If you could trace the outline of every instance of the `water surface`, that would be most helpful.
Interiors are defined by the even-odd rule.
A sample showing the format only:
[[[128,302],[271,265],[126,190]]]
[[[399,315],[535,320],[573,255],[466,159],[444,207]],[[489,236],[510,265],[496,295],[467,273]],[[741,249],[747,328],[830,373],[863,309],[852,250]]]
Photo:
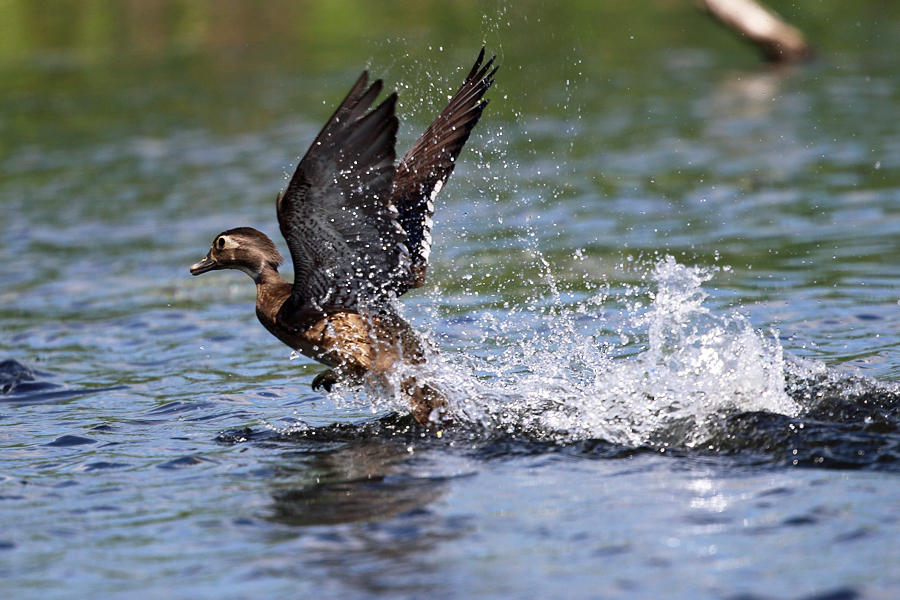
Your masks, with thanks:
[[[352,3],[59,3],[52,11],[14,0],[0,7],[0,175],[0,473],[0,589],[5,597],[299,597],[890,598],[900,595],[900,388],[900,123],[897,119],[900,11],[884,3],[779,5],[819,45],[819,61],[784,72],[761,68],[754,53],[686,4],[481,5],[395,2],[378,11]],[[404,298],[404,313],[439,349],[430,375],[453,394],[457,425],[437,436],[417,428],[397,399],[344,392],[322,397],[309,387],[320,366],[291,354],[255,321],[252,284],[239,272],[191,278],[187,271],[220,230],[247,224],[277,236],[273,202],[306,146],[363,67],[400,92],[400,149],[405,151],[461,79],[484,41],[502,64],[489,106],[438,203],[429,284]]]

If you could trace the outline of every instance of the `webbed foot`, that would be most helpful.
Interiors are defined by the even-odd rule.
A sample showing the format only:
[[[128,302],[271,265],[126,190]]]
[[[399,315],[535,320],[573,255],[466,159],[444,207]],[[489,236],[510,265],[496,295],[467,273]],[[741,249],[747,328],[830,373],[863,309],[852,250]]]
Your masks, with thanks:
[[[444,427],[452,424],[452,419],[447,411],[447,400],[441,392],[426,383],[419,383],[414,379],[410,379],[404,382],[404,390],[410,398],[411,410],[413,416],[419,424],[429,429],[439,430]]]
[[[327,392],[331,392],[332,388],[339,380],[338,374],[332,369],[327,369],[317,375],[312,382],[312,389],[317,391],[323,388]]]

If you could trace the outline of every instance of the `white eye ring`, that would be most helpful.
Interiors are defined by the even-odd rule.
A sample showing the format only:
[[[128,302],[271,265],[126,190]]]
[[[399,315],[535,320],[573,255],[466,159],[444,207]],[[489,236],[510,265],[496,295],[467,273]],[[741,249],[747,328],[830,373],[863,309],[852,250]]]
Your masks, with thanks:
[[[240,247],[240,245],[236,239],[231,236],[225,235],[221,235],[214,240],[214,245],[217,250],[236,249]]]

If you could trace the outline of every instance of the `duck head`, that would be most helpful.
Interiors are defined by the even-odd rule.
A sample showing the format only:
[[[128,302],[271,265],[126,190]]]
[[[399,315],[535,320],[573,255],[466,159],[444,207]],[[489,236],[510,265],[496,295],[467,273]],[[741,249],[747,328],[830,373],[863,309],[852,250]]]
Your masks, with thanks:
[[[190,267],[191,274],[195,276],[214,270],[225,269],[235,269],[243,271],[257,282],[266,268],[276,271],[282,262],[283,258],[270,238],[258,230],[248,227],[241,227],[222,232],[216,236],[207,255],[201,260]]]

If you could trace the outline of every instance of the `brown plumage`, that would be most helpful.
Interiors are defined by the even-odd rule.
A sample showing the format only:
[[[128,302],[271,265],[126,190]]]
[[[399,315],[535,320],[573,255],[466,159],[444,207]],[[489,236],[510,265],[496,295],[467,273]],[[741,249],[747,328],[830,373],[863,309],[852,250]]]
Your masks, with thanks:
[[[242,270],[253,278],[257,286],[256,315],[267,330],[290,347],[332,368],[315,378],[312,386],[330,388],[336,381],[390,386],[389,376],[405,365],[419,365],[426,359],[423,344],[415,332],[393,309],[394,298],[424,283],[430,253],[433,200],[451,174],[460,151],[488,101],[482,98],[493,82],[493,58],[484,63],[484,48],[455,96],[396,167],[394,149],[398,124],[395,114],[396,92],[370,110],[383,85],[380,79],[370,85],[365,71],[310,146],[284,192],[277,197],[277,213],[281,231],[287,242],[294,267],[294,283],[288,283],[276,271],[283,260],[274,243],[265,234],[245,226],[218,234],[205,258],[190,267],[193,275],[226,268]],[[405,373],[399,383],[418,422],[428,426],[442,420],[445,401],[437,389]]]

